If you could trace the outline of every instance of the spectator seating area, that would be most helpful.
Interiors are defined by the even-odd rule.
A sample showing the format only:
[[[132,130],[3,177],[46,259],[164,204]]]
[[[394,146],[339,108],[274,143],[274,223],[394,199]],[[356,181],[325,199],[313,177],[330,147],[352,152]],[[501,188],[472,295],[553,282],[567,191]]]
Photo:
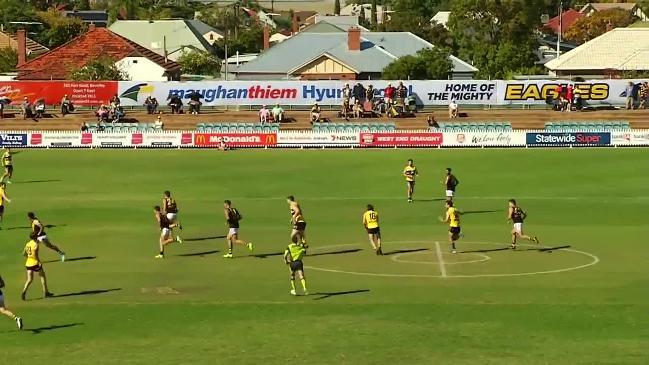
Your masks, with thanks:
[[[200,132],[215,133],[267,133],[278,132],[280,128],[280,123],[268,123],[264,124],[254,123],[199,123],[196,125],[196,129]]]
[[[545,122],[545,130],[554,132],[571,131],[577,130],[584,131],[593,131],[616,130],[621,130],[630,129],[630,123],[627,121],[560,121],[556,122]]]
[[[370,132],[391,132],[396,130],[396,124],[392,122],[387,123],[313,123],[312,130],[316,132],[355,132],[359,131]]]
[[[454,132],[463,131],[470,132],[474,131],[485,132],[496,132],[513,131],[511,122],[477,122],[463,123],[457,122],[459,123],[439,123],[440,128],[437,130],[444,132]]]
[[[152,132],[161,130],[161,128],[156,128],[153,123],[102,123],[104,133],[105,132],[126,132],[130,133],[137,132]],[[101,129],[98,123],[87,123],[89,132],[96,132],[101,130]]]

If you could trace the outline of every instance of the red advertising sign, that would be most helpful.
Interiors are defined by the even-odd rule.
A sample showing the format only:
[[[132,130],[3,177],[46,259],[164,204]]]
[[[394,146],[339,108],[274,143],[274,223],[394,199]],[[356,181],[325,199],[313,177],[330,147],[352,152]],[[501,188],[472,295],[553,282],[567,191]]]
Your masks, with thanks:
[[[91,133],[82,133],[81,136],[81,144],[84,145],[89,145],[93,143],[93,134]]]
[[[47,105],[59,104],[64,95],[67,95],[74,105],[83,106],[88,106],[106,104],[112,96],[118,92],[118,82],[114,81],[41,81],[36,82],[28,81],[0,81],[0,97],[7,97],[11,99],[13,104],[19,104],[23,102],[23,98],[27,97],[31,103],[42,97]]]
[[[198,147],[218,147],[222,141],[229,147],[258,147],[277,146],[277,134],[273,133],[222,133],[194,133],[194,145]]]
[[[434,133],[422,132],[420,133],[361,133],[360,140],[361,146],[391,147],[408,146],[416,147],[420,146],[424,147],[429,146],[440,146],[443,142],[443,133]]]

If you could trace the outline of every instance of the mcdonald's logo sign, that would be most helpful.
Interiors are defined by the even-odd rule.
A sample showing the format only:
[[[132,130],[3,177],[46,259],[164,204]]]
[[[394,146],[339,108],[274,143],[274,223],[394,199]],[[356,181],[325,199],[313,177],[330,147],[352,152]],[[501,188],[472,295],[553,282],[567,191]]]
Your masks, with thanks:
[[[198,146],[204,146],[208,145],[206,143],[208,139],[207,138],[205,134],[199,133],[197,134],[195,134],[195,139],[194,144]]]
[[[219,146],[222,142],[231,147],[264,147],[277,145],[277,135],[273,133],[194,133],[194,145],[198,147],[214,147]]]
[[[275,134],[267,134],[265,138],[265,142],[266,146],[272,146],[277,144],[277,135]]]

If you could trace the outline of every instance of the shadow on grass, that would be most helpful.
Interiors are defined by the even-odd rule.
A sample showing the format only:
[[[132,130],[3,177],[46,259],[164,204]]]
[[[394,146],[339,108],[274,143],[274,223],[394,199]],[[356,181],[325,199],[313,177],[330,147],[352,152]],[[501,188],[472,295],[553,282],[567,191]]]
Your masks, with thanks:
[[[277,252],[273,253],[268,253],[256,254],[252,255],[252,257],[264,259],[270,257],[282,256],[285,253],[283,252]]]
[[[29,229],[33,228],[30,226],[17,226],[15,227],[10,227],[5,229],[8,230],[13,230],[25,229]],[[49,224],[44,226],[44,227],[49,229],[53,228],[62,227],[66,227],[67,225],[68,224],[56,225],[52,224]]]
[[[503,210],[475,210],[473,211],[461,211],[462,215],[481,214],[490,213],[503,212]]]
[[[356,294],[367,293],[371,291],[368,289],[361,289],[357,290],[346,291],[336,292],[320,292],[312,294],[314,296],[319,296],[319,297],[313,299],[316,300],[321,300],[326,299],[337,296],[350,295]]]
[[[478,250],[460,251],[460,253],[484,253],[489,252],[508,251],[512,249],[508,247],[503,247],[505,248],[484,249]]]
[[[31,329],[25,329],[25,331],[29,331],[33,334],[39,334],[45,332],[61,329],[79,326],[86,324],[84,323],[69,323],[71,324],[55,325]]]
[[[563,245],[565,246],[548,247],[534,248],[530,248],[526,249],[526,251],[530,251],[547,252],[551,252],[557,250],[569,248],[572,246],[568,245]]]
[[[183,241],[190,242],[197,242],[210,240],[217,239],[222,239],[228,237],[224,235],[220,235],[222,236],[211,236],[205,237],[187,238],[183,239]]]
[[[85,257],[80,257],[66,258],[65,262],[83,261],[86,260],[93,260],[97,258],[96,256],[83,256]],[[43,263],[53,263],[60,262],[60,260],[56,259],[58,260],[53,260],[43,261]]]
[[[428,249],[426,248],[418,248],[416,249],[407,249],[395,250],[385,253],[384,252],[384,256],[388,256],[397,254],[408,253],[424,251],[428,251]]]
[[[14,182],[14,184],[22,184],[41,183],[57,182],[61,182],[64,180],[58,179],[50,179],[48,180],[36,180],[18,181]]]
[[[102,294],[115,291],[119,291],[123,289],[120,288],[114,288],[110,289],[105,289],[89,290],[77,292],[62,294],[54,295],[55,298],[78,296],[95,295]]]
[[[447,199],[441,198],[433,198],[431,199],[414,199],[413,201],[414,203],[423,202],[421,203],[428,202],[442,202],[446,200]]]
[[[218,253],[221,251],[217,250],[213,250],[209,251],[199,252],[183,254],[178,254],[177,256],[183,257],[187,257],[204,256]]]
[[[351,253],[362,251],[362,249],[358,248],[356,249],[352,249],[342,250],[330,252],[324,252],[312,254],[308,254],[308,256],[312,257],[317,256],[336,255],[346,254]]]

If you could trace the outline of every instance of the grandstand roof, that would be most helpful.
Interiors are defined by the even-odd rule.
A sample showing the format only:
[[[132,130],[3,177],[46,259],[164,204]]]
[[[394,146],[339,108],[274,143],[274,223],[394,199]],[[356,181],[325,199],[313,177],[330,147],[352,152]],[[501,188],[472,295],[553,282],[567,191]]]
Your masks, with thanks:
[[[545,64],[548,69],[555,71],[586,70],[649,70],[649,28],[617,28],[598,37],[576,48]]]

